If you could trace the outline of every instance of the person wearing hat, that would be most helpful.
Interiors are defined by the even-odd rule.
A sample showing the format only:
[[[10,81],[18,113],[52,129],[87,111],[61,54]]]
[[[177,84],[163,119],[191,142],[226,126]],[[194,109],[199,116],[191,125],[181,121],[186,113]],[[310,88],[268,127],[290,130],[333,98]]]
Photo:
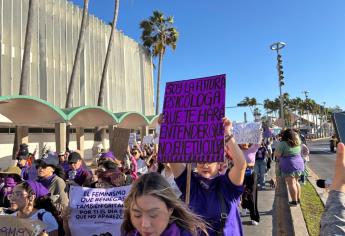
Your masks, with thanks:
[[[109,152],[104,152],[100,154],[100,156],[98,160],[98,164],[99,166],[102,162],[107,161],[111,161],[115,163],[117,165],[121,165],[121,161],[117,160],[112,151],[107,151]]]
[[[75,183],[80,186],[90,186],[92,178],[91,174],[88,170],[83,167],[83,164],[81,156],[78,152],[71,152],[68,158],[69,167],[70,167],[67,173],[69,183],[73,184]]]
[[[56,208],[61,212],[68,204],[68,198],[66,184],[64,180],[64,173],[62,169],[59,165],[58,157],[54,153],[50,152],[45,158],[40,159],[36,161],[36,164],[38,172],[38,181],[49,190],[50,196]]]
[[[69,166],[68,161],[69,152],[65,151],[67,152],[61,152],[58,154],[59,162],[60,167],[65,171],[63,172],[67,172],[69,170]]]
[[[58,214],[48,195],[49,193],[48,189],[44,187],[40,182],[28,180],[14,187],[12,194],[8,195],[13,208],[17,209],[17,211],[11,215],[16,216],[20,218],[26,218],[36,220],[40,220],[45,223],[45,227],[39,235],[41,236],[50,235],[58,236],[58,228],[59,228],[57,220]]]
[[[6,208],[10,207],[10,202],[8,198],[8,196],[12,193],[13,189],[18,183],[22,182],[21,178],[20,176],[21,172],[20,168],[16,166],[13,166],[6,169],[2,172],[0,172],[0,177],[3,184],[3,185],[0,190],[0,207],[2,207]]]
[[[29,161],[31,158],[32,154],[29,153],[28,146],[27,144],[21,144],[18,152],[16,158],[18,162],[17,161],[17,165],[21,170],[21,178],[25,180],[36,180],[37,178],[37,172],[35,166],[30,164]]]

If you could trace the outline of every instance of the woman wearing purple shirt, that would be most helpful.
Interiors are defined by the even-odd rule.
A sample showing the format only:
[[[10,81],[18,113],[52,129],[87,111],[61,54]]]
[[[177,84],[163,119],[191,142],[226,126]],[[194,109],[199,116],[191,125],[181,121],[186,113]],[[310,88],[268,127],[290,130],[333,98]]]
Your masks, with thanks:
[[[231,133],[231,122],[224,117],[223,121],[225,132],[225,152],[232,158],[233,166],[225,175],[219,175],[218,171],[220,166],[220,163],[197,163],[197,173],[192,173],[190,191],[190,202],[189,207],[197,214],[202,216],[205,221],[209,223],[212,227],[208,230],[209,236],[230,235],[243,235],[242,226],[239,213],[237,208],[241,194],[243,193],[243,183],[246,167],[246,162],[242,153]],[[185,199],[186,189],[186,179],[187,173],[185,165],[181,163],[171,163],[171,168],[174,175],[176,183],[182,193],[182,199]],[[223,212],[225,207],[227,214]]]

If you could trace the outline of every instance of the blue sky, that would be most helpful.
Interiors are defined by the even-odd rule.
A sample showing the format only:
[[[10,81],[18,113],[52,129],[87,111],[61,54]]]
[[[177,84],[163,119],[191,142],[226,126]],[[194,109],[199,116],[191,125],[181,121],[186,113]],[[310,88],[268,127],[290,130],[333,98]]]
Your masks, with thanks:
[[[154,10],[159,10],[167,16],[174,16],[176,27],[181,34],[175,51],[168,50],[163,60],[162,81],[161,85],[162,101],[166,82],[223,74],[227,74],[226,106],[234,106],[245,97],[255,97],[259,103],[267,98],[271,99],[276,98],[279,94],[276,66],[276,54],[268,48],[273,42],[284,41],[287,45],[282,51],[285,81],[283,92],[288,92],[291,97],[299,97],[304,98],[303,90],[309,90],[309,97],[321,104],[325,101],[328,108],[337,105],[344,109],[345,101],[343,81],[345,77],[345,1],[341,0],[322,1],[318,0],[296,0],[282,1],[264,0],[260,1],[252,0],[147,0],[121,0],[120,5],[118,23],[117,28],[121,30],[127,35],[139,42],[141,33],[139,26],[140,21],[149,17]],[[111,22],[113,14],[114,0],[90,0],[89,12],[107,22]],[[226,109],[226,115],[233,120],[242,121],[244,111],[252,119],[249,109],[245,108]],[[82,6],[83,0],[72,0]]]

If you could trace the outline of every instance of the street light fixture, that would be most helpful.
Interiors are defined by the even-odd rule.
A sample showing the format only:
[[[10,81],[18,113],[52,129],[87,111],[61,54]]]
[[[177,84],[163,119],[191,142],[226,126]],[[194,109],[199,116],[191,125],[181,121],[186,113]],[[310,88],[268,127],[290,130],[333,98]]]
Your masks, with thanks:
[[[270,49],[273,50],[275,50],[277,53],[277,63],[278,79],[278,83],[280,95],[280,118],[281,118],[283,122],[282,126],[283,130],[285,127],[284,108],[284,98],[282,94],[282,86],[284,86],[285,85],[283,71],[282,61],[282,57],[280,53],[280,50],[286,46],[286,43],[282,42],[277,42],[270,45]]]
[[[307,118],[308,126],[308,130],[312,132],[311,128],[311,124],[309,118],[310,120],[309,115],[309,110],[307,107]],[[304,93],[305,97],[305,102],[309,101],[308,100],[308,94],[311,93],[307,90],[305,90],[301,92]]]
[[[308,98],[308,94],[311,93],[307,90],[301,92],[305,94],[306,101]]]

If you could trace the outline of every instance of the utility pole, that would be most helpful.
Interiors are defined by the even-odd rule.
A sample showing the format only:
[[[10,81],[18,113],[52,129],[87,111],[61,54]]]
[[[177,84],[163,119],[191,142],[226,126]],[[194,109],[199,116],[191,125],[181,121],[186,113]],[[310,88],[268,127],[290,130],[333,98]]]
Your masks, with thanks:
[[[307,115],[308,129],[309,131],[313,131],[311,129],[311,126],[309,118],[309,106],[307,109]],[[304,93],[305,97],[305,102],[309,101],[308,100],[308,97],[309,91],[306,90],[301,92]]]
[[[323,117],[322,120],[322,129],[323,137],[326,137],[326,126],[327,122],[326,109],[326,102],[323,102],[323,109],[324,113],[322,117]]]
[[[278,78],[278,82],[280,98],[280,118],[281,118],[283,122],[282,126],[283,130],[285,127],[284,108],[284,98],[282,94],[282,86],[284,86],[285,85],[284,78],[283,74],[282,57],[280,53],[280,50],[285,47],[286,43],[282,42],[275,42],[277,43],[273,43],[270,47],[271,50],[275,50],[277,53],[277,64]]]

